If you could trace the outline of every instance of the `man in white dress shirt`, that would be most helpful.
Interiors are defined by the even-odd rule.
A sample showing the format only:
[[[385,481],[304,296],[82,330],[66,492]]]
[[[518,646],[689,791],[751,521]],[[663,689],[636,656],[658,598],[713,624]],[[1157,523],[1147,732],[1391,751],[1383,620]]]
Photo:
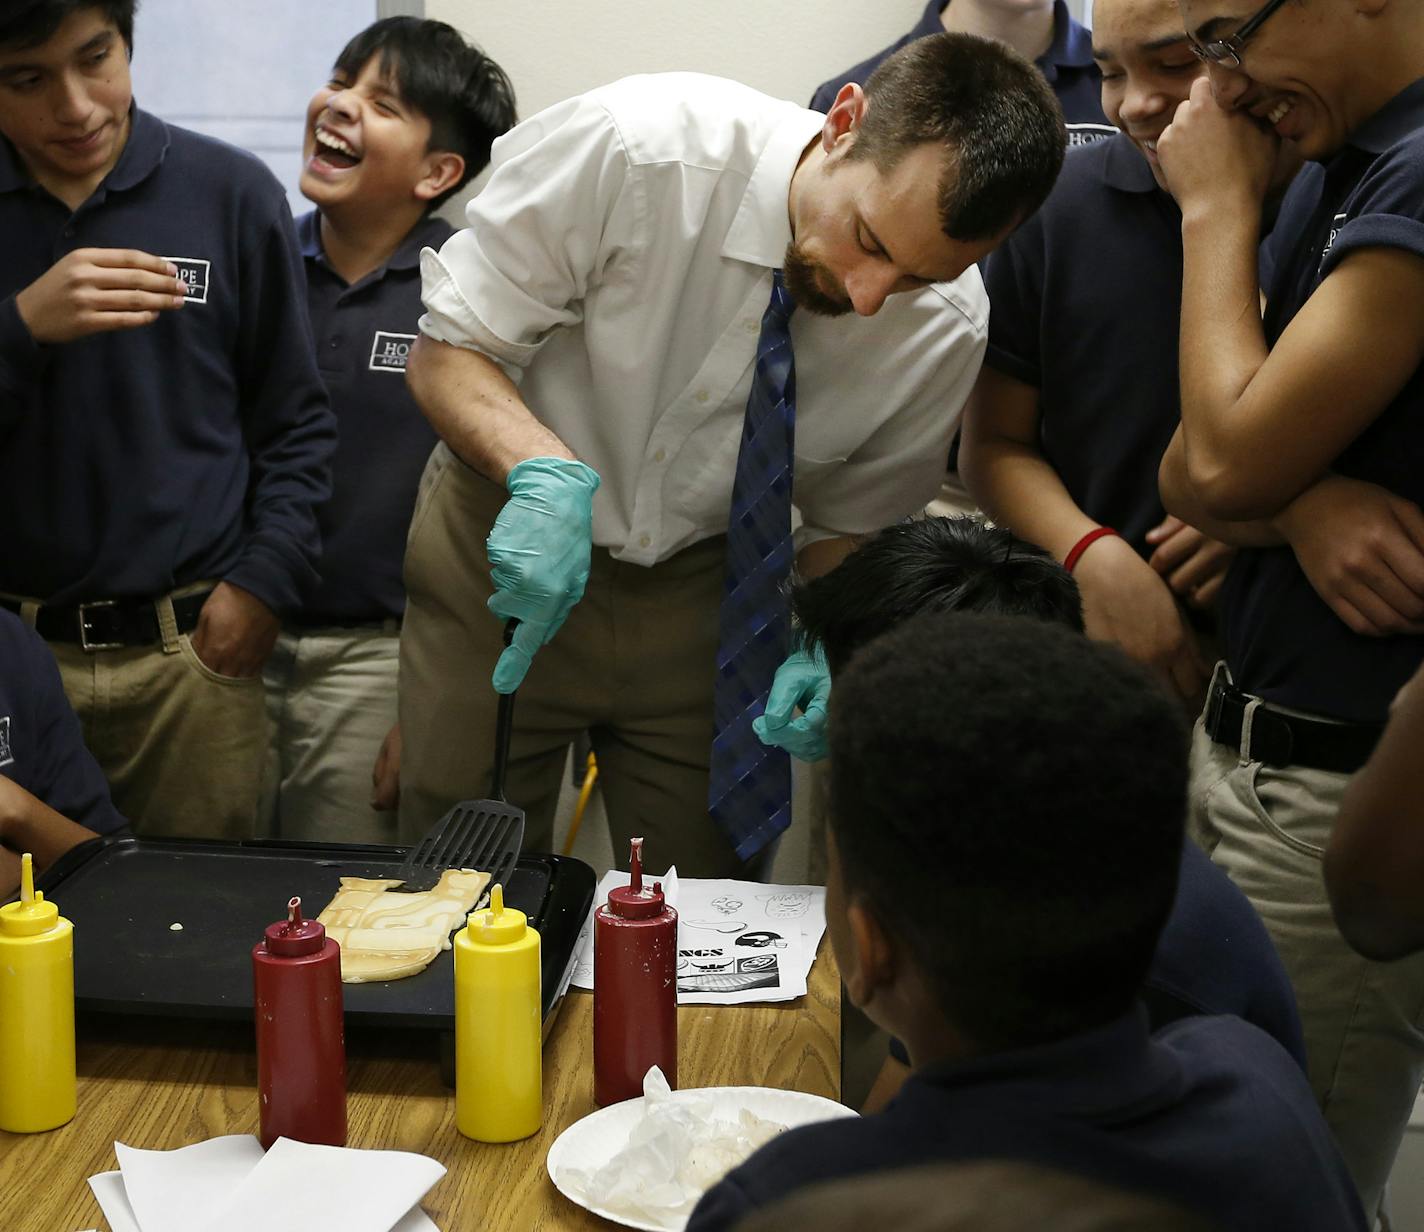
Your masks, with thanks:
[[[799,514],[797,568],[809,575],[834,567],[860,536],[919,510],[938,488],[944,456],[985,347],[987,304],[975,263],[1043,201],[1061,163],[1063,124],[1052,94],[1026,60],[990,41],[945,34],[905,48],[862,86],[846,84],[825,116],[724,80],[682,73],[629,78],[550,107],[496,142],[489,184],[467,209],[468,227],[423,257],[425,314],[407,372],[416,398],[442,438],[423,479],[406,554],[408,605],[401,655],[402,833],[416,835],[452,803],[490,790],[496,691],[520,690],[508,795],[528,812],[527,847],[548,846],[566,746],[580,730],[591,731],[616,851],[642,833],[652,866],[725,877],[744,865],[707,811],[714,667],[731,491],[761,323],[777,268],[800,309],[790,320],[795,366],[794,502]],[[509,616],[523,621],[506,651],[500,627]]]

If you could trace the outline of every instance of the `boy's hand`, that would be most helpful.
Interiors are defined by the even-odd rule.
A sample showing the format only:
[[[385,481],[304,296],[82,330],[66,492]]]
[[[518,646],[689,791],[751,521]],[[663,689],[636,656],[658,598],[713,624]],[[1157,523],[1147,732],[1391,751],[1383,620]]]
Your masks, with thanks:
[[[138,327],[153,322],[160,312],[182,307],[186,286],[176,275],[178,270],[163,258],[135,250],[88,248],[70,252],[15,297],[21,318],[37,344],[64,343],[90,334]]]
[[[1290,544],[1305,575],[1322,600],[1355,633],[1371,636],[1424,633],[1424,512],[1413,503],[1374,484],[1330,474],[1300,496],[1275,519],[1275,525]]]
[[[398,808],[400,787],[399,779],[402,750],[401,728],[397,721],[389,731],[383,741],[372,771],[372,791],[370,803],[373,811],[390,811]]]
[[[226,582],[220,582],[202,606],[197,626],[191,637],[192,648],[204,665],[217,674],[237,678],[253,677],[260,673],[276,641],[280,628],[278,617],[256,596]]]
[[[1204,76],[1194,82],[1188,100],[1178,105],[1171,124],[1160,136],[1156,152],[1170,191],[1184,215],[1205,214],[1228,209],[1251,208],[1259,210],[1277,174],[1277,156],[1280,140],[1274,132],[1245,112],[1223,110],[1213,97],[1210,81]]]
[[[1146,534],[1146,541],[1156,546],[1148,562],[1167,582],[1173,592],[1192,607],[1206,609],[1214,603],[1235,552],[1234,548],[1209,537],[1175,516],[1170,515]]]
[[[1094,542],[1082,555],[1073,573],[1081,592],[1086,632],[1092,639],[1115,642],[1131,657],[1160,671],[1180,697],[1190,700],[1200,696],[1209,676],[1195,639],[1166,581],[1123,539],[1111,535]]]

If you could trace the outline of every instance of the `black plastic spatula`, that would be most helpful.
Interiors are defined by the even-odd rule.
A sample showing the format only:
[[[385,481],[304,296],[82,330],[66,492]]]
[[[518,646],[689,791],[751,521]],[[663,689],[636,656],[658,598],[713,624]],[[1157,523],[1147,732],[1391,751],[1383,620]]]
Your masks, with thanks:
[[[406,882],[399,890],[415,892],[431,889],[446,868],[469,868],[491,873],[491,883],[507,886],[521,850],[525,826],[525,812],[505,799],[505,782],[512,735],[515,693],[499,694],[496,730],[496,744],[491,798],[460,802],[444,815],[411,850],[397,874]],[[508,646],[518,622],[511,619],[506,625],[504,641]]]

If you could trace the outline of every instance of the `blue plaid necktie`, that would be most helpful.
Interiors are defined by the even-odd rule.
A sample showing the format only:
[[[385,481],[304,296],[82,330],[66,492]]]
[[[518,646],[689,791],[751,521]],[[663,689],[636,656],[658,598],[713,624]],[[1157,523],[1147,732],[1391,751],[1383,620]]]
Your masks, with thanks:
[[[709,787],[709,812],[744,861],[751,857],[790,825],[791,768],[786,752],[763,745],[751,727],[764,708],[774,674],[788,653],[789,621],[785,591],[793,560],[791,517],[795,407],[795,379],[789,320],[795,304],[776,269],[770,302],[762,320],[752,383],[735,472],[726,547],[727,569],[720,615],[714,698],[714,728]]]

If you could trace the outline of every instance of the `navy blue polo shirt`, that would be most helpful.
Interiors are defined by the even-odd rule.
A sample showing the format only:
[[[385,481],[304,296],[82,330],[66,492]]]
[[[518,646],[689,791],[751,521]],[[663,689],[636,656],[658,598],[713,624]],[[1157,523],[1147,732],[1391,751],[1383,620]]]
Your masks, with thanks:
[[[1091,55],[1091,33],[1071,16],[1064,0],[1054,0],[1054,38],[1048,50],[1036,62],[1057,96],[1069,129],[1069,145],[1088,142],[1117,131],[1105,121],[1100,94],[1100,72]],[[884,59],[919,38],[944,32],[940,16],[950,0],[929,0],[918,24],[898,41],[818,87],[809,105],[813,110],[828,111],[841,87],[850,82],[863,84]]]
[[[1265,925],[1246,895],[1191,840],[1184,840],[1174,906],[1162,931],[1144,982],[1142,996],[1153,1030],[1193,1015],[1236,1015],[1272,1036],[1305,1069],[1305,1045],[1294,991]],[[909,1058],[901,1041],[893,1040],[889,1051],[906,1065]]]
[[[279,611],[293,607],[312,580],[319,547],[315,508],[329,493],[327,461],[335,445],[335,427],[314,361],[306,313],[301,259],[283,189],[257,158],[222,143],[169,125],[135,107],[130,136],[117,164],[88,200],[74,212],[35,184],[8,143],[0,139],[0,525],[5,527],[0,590],[59,603],[108,597],[151,597],[203,578],[227,579]],[[14,297],[74,248],[136,248],[174,261],[189,287],[188,302],[145,326],[40,347],[29,337]]]
[[[1038,390],[1040,448],[1076,503],[1091,518],[1114,529],[1146,555],[1145,534],[1165,517],[1157,485],[1158,464],[1179,422],[1178,351],[1182,261],[1181,216],[1173,198],[1157,186],[1146,160],[1125,135],[1068,150],[1061,173],[1045,205],[987,258],[984,278],[991,305],[987,365]]]
[[[405,542],[421,474],[438,438],[414,402],[405,381],[406,359],[418,333],[417,321],[422,312],[419,260],[422,247],[439,248],[454,231],[446,222],[430,217],[417,224],[386,264],[350,286],[328,264],[321,245],[319,215],[315,210],[298,219],[297,230],[307,274],[307,299],[319,368],[337,420],[339,439],[332,465],[332,500],[318,511],[323,549],[319,581],[302,604],[304,620],[337,625],[401,617],[405,605],[402,572]]]
[[[1186,1016],[1232,1014],[1258,1027],[1274,1038],[1305,1070],[1306,1052],[1294,991],[1264,923],[1244,893],[1190,840],[1184,841],[1176,897],[1171,915],[1162,931],[1144,983],[1143,995],[1154,1030]]]
[[[100,833],[112,832],[127,824],[112,803],[109,787],[97,763],[83,743],[80,724],[63,691],[59,671],[47,644],[15,615],[0,608],[0,772],[65,817]]]
[[[1268,1035],[1234,1017],[1191,1018],[1151,1035],[1137,1010],[1101,1028],[1054,1044],[918,1069],[886,1109],[870,1117],[841,1119],[790,1130],[770,1142],[705,1194],[688,1221],[688,1232],[722,1232],[752,1211],[818,1181],[935,1162],[1004,1159],[1048,1166],[1166,1198],[1236,1231],[1347,1232],[1366,1228],[1357,1196],[1302,1070]]]
[[[1271,702],[1344,720],[1383,723],[1393,697],[1424,661],[1424,638],[1417,636],[1367,637],[1354,633],[1319,599],[1289,548],[1239,551],[1221,594],[1227,658],[1238,686]],[[1392,247],[1424,256],[1424,81],[1409,86],[1359,128],[1328,164],[1307,164],[1291,186],[1277,219],[1264,325],[1268,343],[1273,346],[1311,294],[1348,254],[1369,247]],[[1332,463],[1333,472],[1376,484],[1424,506],[1424,370],[1418,368],[1379,415]]]

